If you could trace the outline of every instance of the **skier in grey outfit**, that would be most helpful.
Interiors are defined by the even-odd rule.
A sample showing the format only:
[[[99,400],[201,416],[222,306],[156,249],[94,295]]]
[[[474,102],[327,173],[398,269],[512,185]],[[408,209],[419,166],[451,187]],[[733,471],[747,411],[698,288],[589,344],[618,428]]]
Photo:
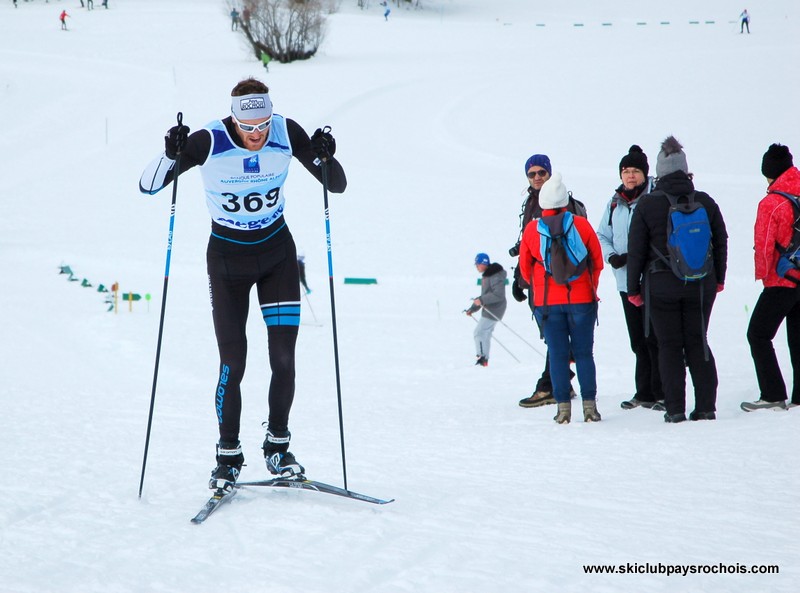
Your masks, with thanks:
[[[481,284],[481,294],[465,312],[470,316],[483,308],[482,314],[474,333],[476,352],[476,365],[487,366],[489,357],[492,334],[496,324],[504,315],[507,305],[505,290],[507,273],[499,263],[491,263],[489,256],[484,253],[477,253],[475,260],[475,266],[482,275]]]

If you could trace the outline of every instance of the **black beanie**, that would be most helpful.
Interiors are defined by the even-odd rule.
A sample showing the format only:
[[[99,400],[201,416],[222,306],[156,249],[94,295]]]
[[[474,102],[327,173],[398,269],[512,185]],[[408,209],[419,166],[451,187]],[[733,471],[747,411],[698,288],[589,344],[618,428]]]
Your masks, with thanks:
[[[619,166],[620,176],[623,169],[628,168],[636,168],[642,171],[645,177],[648,177],[649,167],[646,155],[639,146],[634,144],[630,148],[628,154],[621,159]]]
[[[776,179],[787,170],[793,166],[793,159],[788,147],[780,144],[772,144],[764,155],[762,161],[761,171],[764,176],[769,179]]]

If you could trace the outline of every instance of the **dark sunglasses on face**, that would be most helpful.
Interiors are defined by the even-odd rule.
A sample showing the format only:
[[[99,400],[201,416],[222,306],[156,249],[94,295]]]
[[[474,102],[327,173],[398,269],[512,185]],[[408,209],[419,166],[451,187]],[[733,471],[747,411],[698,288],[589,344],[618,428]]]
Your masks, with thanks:
[[[530,179],[534,179],[536,177],[545,178],[548,174],[547,170],[542,169],[540,170],[535,170],[529,171],[526,176]]]

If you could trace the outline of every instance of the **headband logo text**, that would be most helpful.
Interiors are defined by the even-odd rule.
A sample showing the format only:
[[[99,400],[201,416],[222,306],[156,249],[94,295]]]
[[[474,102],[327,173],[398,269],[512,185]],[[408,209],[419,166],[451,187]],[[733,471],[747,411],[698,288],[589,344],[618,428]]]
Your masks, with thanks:
[[[261,97],[252,97],[254,98],[244,99],[240,101],[240,110],[245,111],[256,109],[264,109],[266,106],[264,99]]]

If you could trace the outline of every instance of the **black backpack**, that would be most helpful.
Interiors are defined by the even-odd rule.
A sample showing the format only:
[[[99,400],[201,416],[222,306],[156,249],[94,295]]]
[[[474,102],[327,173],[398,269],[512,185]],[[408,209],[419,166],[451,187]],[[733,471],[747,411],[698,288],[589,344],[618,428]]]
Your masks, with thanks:
[[[796,284],[800,285],[800,281],[786,274],[792,270],[800,270],[800,197],[787,193],[779,191],[772,191],[768,193],[778,194],[789,200],[792,205],[795,217],[793,224],[793,233],[790,242],[786,247],[776,244],[776,248],[779,253],[779,257],[776,268],[776,271],[779,276]]]

